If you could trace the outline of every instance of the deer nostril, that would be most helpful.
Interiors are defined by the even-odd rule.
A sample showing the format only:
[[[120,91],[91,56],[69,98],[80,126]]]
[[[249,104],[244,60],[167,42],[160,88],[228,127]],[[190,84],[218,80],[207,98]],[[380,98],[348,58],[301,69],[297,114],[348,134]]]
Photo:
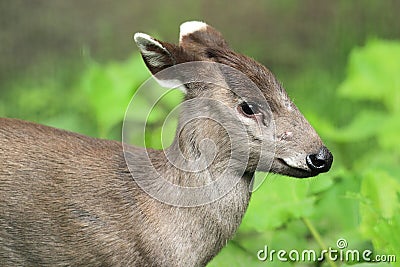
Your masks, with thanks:
[[[313,154],[307,155],[306,160],[308,166],[312,171],[316,173],[320,173],[327,172],[330,168],[332,164],[333,160],[333,157],[330,151],[324,146],[323,145],[317,154]]]
[[[313,168],[319,169],[324,167],[325,165],[325,160],[318,159],[316,156],[317,155],[309,155],[310,166],[311,164]]]

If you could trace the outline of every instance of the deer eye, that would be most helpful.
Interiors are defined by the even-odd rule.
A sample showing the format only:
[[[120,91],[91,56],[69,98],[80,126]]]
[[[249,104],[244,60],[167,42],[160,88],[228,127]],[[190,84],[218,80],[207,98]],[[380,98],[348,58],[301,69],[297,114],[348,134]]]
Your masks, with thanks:
[[[247,117],[253,118],[254,117],[257,115],[260,115],[261,113],[257,105],[253,103],[249,102],[244,102],[240,104],[239,107],[238,106],[240,112]]]

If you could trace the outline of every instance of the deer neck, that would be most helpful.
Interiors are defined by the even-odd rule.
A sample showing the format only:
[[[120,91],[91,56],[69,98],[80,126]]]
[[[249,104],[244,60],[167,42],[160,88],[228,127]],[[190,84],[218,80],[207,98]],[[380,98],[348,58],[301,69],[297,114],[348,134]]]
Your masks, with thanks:
[[[192,127],[186,127],[177,132],[174,142],[168,149],[162,151],[148,150],[148,155],[154,169],[153,174],[145,177],[146,181],[158,176],[149,187],[150,190],[156,188],[153,192],[157,194],[162,191],[162,195],[156,195],[140,204],[146,206],[146,216],[153,218],[145,222],[153,221],[157,230],[148,237],[147,241],[165,256],[164,262],[172,263],[176,257],[181,259],[180,265],[191,266],[199,262],[204,265],[210,259],[220,250],[233,235],[237,229],[247,208],[251,193],[249,189],[254,172],[241,172],[234,168],[230,158],[232,147],[228,138],[221,138],[221,129],[215,126],[213,131],[209,130],[210,124]],[[189,188],[203,188],[208,186],[209,191],[202,192],[198,191],[188,195],[180,191]],[[145,170],[136,163],[137,172],[152,173],[152,170]],[[159,179],[163,179],[169,182],[158,187]],[[172,184],[179,187],[170,190],[164,188]],[[160,244],[158,236],[165,236],[164,241]],[[208,195],[214,196],[214,198],[201,198]],[[220,181],[227,181],[219,184],[213,182]],[[189,199],[190,202],[178,203]],[[222,140],[217,143],[213,140]],[[165,247],[171,249],[164,251]],[[170,250],[175,252],[170,255]]]
[[[181,186],[203,186],[212,182],[224,176],[229,176],[242,177],[246,171],[244,164],[240,162],[241,168],[237,168],[238,162],[243,159],[232,157],[233,148],[230,137],[227,135],[226,130],[217,123],[209,119],[203,119],[198,121],[194,121],[192,126],[189,124],[184,127],[179,127],[175,137],[174,141],[170,147],[163,152],[168,165],[172,169],[175,174],[171,177],[173,182]]]

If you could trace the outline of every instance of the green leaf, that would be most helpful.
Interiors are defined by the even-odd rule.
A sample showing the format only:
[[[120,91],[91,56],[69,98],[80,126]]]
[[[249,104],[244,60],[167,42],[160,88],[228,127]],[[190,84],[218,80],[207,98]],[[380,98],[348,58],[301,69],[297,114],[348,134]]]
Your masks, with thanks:
[[[400,150],[399,134],[400,132],[400,111],[399,113],[388,116],[382,125],[380,130],[379,133],[378,140],[381,147],[387,150],[399,152]]]
[[[341,129],[333,130],[329,133],[329,138],[338,142],[348,143],[357,141],[358,142],[362,141],[375,136],[381,131],[381,126],[387,117],[387,114],[381,112],[364,110],[354,116],[350,124],[345,127]]]
[[[309,186],[310,184],[309,191],[311,194],[315,194],[320,193],[327,190],[332,186],[334,185],[333,178],[331,175],[325,175],[322,177],[310,178],[309,181]]]
[[[86,72],[82,75],[81,86],[82,90],[88,101],[89,106],[96,117],[101,137],[105,137],[113,126],[122,122],[128,104],[134,92],[148,74],[139,62],[143,61],[137,56],[131,58],[125,62],[102,65],[92,62]]]
[[[302,217],[306,217],[312,214],[313,210],[313,205],[316,198],[308,195],[309,189],[309,182],[281,176],[276,176],[272,177],[269,177],[253,195],[247,212],[242,223],[242,227],[244,230],[253,229],[259,231],[277,228],[292,219],[296,219]]]
[[[399,73],[400,67],[400,42],[376,40],[370,40],[365,47],[355,49],[351,52],[348,69],[348,76],[344,83],[339,87],[339,94],[344,97],[357,100],[370,100],[383,103],[390,111],[400,111],[400,77]]]
[[[390,176],[387,172],[375,170],[366,174],[363,179],[361,190],[362,195],[368,200],[370,204],[369,208],[380,215],[384,218],[392,218],[396,210],[400,207],[398,202],[398,198],[397,194],[400,193],[400,183],[394,178]]]
[[[244,250],[239,246],[232,242],[229,242],[226,247],[224,247],[220,253],[206,266],[209,267],[246,267],[261,266],[265,266],[265,263],[258,260],[257,257],[257,252],[253,252]]]
[[[394,254],[400,252],[400,198],[400,181],[398,177],[396,178],[384,171],[375,170],[366,173],[362,182],[361,193],[364,199],[360,206],[360,211],[362,218],[361,225],[360,227],[363,234],[372,240],[375,248],[381,251]]]

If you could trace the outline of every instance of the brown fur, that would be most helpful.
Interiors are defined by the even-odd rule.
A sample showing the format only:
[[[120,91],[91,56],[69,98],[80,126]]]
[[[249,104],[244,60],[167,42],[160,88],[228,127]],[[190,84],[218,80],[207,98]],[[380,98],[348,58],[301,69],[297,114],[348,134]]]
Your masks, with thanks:
[[[240,75],[224,75],[224,71],[219,72],[227,87],[212,86],[199,83],[186,84],[186,100],[208,97],[225,103],[223,109],[206,102],[197,105],[188,103],[183,109],[175,139],[171,147],[163,151],[135,147],[117,142],[92,138],[62,130],[14,119],[0,119],[0,266],[205,266],[222,248],[236,231],[246,210],[250,196],[249,189],[255,170],[268,171],[299,177],[307,177],[319,174],[314,170],[310,170],[306,163],[306,157],[321,150],[322,141],[291,101],[270,71],[253,60],[230,50],[226,42],[216,30],[208,27],[182,37],[179,46],[158,41],[142,35],[136,40],[148,67],[155,74],[170,66],[180,63],[203,60],[222,63],[241,71],[257,85],[271,108],[271,114],[263,109],[263,120],[257,120],[258,125],[267,125],[275,121],[276,131],[274,138],[277,149],[270,167],[261,152],[263,136],[256,126],[256,120],[245,118],[244,130],[240,129],[235,119],[224,119],[224,109],[230,110],[239,119],[244,115],[239,112],[243,99],[259,104],[261,109],[268,108],[260,99],[259,94],[247,86]],[[221,175],[229,181],[238,181],[221,198],[207,204],[191,207],[179,207],[163,203],[149,195],[138,185],[141,180],[155,187],[158,176],[173,184],[188,187],[204,186]],[[190,161],[203,157],[205,162],[217,152],[206,170],[195,172],[184,171],[178,166],[190,166]],[[209,119],[194,120],[186,124],[185,119],[217,114],[234,132],[235,141],[231,141],[224,127]],[[212,140],[216,147],[201,147],[201,140]],[[331,154],[323,150],[329,161],[329,166],[320,172],[327,171],[332,161]],[[241,155],[229,163],[230,154]],[[243,157],[250,150],[247,164]],[[223,192],[226,188],[214,188],[218,192]],[[180,192],[169,192],[171,197]],[[238,168],[246,164],[243,172]],[[243,131],[248,134],[243,140]]]

